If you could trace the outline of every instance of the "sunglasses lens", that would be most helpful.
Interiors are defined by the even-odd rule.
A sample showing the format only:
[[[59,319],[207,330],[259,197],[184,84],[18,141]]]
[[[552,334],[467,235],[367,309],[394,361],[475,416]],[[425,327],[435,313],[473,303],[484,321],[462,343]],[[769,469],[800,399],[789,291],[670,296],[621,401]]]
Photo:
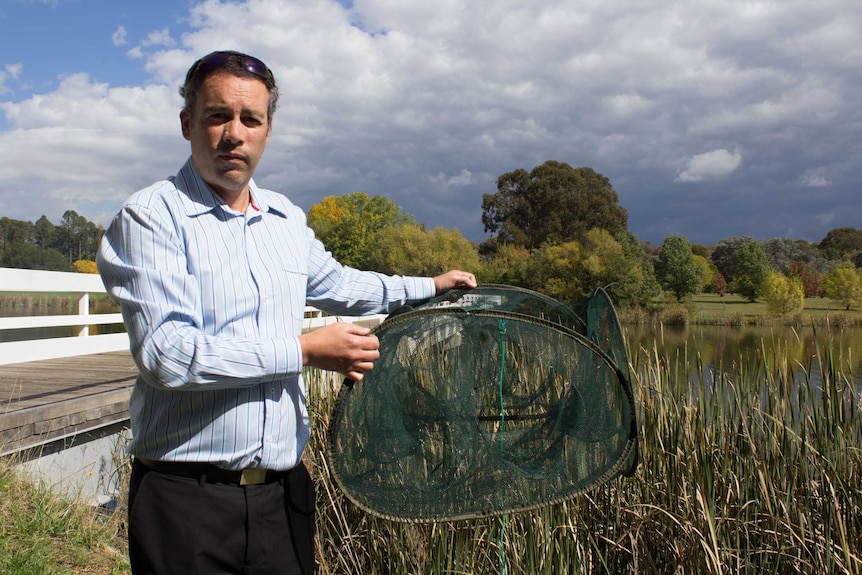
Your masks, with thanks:
[[[198,68],[202,71],[214,70],[226,66],[232,54],[224,52],[214,52],[201,59]],[[243,67],[248,71],[264,79],[268,79],[268,69],[264,63],[260,60],[251,56],[243,55],[235,55],[238,56]]]
[[[268,69],[264,63],[258,59],[250,56],[245,56],[241,58],[242,65],[249,71],[265,79],[267,76]]]

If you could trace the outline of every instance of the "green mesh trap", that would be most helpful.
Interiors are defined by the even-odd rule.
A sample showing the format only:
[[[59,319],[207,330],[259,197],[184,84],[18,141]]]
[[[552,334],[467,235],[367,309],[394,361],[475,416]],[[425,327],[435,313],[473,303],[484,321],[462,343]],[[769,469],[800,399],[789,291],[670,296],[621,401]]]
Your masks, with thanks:
[[[530,509],[570,499],[619,475],[631,473],[637,464],[637,426],[625,344],[611,300],[601,288],[590,298],[567,305],[532,291],[506,286],[482,285],[472,290],[454,290],[413,308],[405,307],[389,317],[373,331],[380,340],[381,357],[359,384],[348,381],[341,386],[328,433],[329,461],[334,478],[351,501],[374,515],[394,520],[425,522],[483,517]]]

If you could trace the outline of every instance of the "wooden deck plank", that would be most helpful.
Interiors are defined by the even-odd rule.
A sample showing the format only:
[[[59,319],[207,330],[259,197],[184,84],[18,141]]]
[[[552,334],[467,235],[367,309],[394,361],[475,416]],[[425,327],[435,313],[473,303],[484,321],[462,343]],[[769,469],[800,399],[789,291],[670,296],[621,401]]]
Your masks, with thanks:
[[[0,366],[0,452],[6,453],[59,439],[102,425],[111,424],[128,419],[128,400],[131,387],[137,375],[137,370],[128,352],[122,351]]]
[[[107,353],[7,365],[0,366],[0,412],[22,409],[58,400],[90,395],[94,393],[131,386],[137,374],[136,368],[128,352],[111,352]]]

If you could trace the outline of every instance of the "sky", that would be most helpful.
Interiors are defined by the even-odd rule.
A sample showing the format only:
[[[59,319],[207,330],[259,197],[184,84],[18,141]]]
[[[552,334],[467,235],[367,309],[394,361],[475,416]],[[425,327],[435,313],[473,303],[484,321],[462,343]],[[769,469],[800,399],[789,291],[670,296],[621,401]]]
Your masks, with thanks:
[[[607,177],[629,215],[629,231],[656,246],[673,234],[706,246],[740,235],[820,241],[831,228],[862,226],[862,6],[858,0],[470,0],[240,0],[0,0],[0,216],[33,222],[45,215],[56,224],[67,209],[105,226],[131,193],[177,172],[190,152],[180,132],[178,89],[190,64],[211,50],[234,49],[260,57],[273,69],[282,93],[269,145],[254,179],[258,185],[283,193],[305,210],[326,196],[360,192],[384,195],[428,227],[456,228],[477,243],[488,238],[481,221],[482,194],[494,194],[498,176],[520,168],[529,171],[548,160],[589,167]]]

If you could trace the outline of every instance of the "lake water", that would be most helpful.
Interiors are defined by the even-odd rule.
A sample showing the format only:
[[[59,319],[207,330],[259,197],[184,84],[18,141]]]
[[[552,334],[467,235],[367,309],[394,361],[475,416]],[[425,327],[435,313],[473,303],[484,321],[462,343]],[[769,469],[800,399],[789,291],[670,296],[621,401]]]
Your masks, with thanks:
[[[831,348],[836,367],[847,376],[853,379],[858,394],[862,389],[862,328],[795,328],[783,326],[772,327],[692,325],[687,327],[674,326],[659,328],[623,326],[633,362],[637,365],[638,358],[648,354],[653,357],[657,351],[660,357],[687,359],[693,370],[689,375],[690,382],[710,381],[716,371],[735,373],[741,368],[750,369],[767,367],[772,370],[788,362],[797,383],[807,380],[816,385],[821,381],[818,355],[822,356],[827,345]]]
[[[69,315],[74,315],[78,313],[78,304],[77,299],[65,297],[0,296],[0,317],[15,317]],[[0,343],[16,341],[77,336],[79,329],[75,326],[5,330],[0,330]],[[90,305],[89,313],[93,314],[112,313],[119,313],[119,307],[107,298],[92,298]],[[94,335],[124,332],[123,325],[90,325],[90,334]]]
[[[688,375],[690,382],[710,381],[716,371],[733,373],[743,367],[768,365],[771,370],[780,362],[788,362],[797,381],[807,380],[817,385],[820,381],[818,354],[830,343],[837,365],[844,374],[852,377],[858,393],[862,391],[862,328],[829,329],[822,327],[795,328],[783,326],[772,327],[692,325],[687,327],[667,326],[657,328],[640,326],[622,326],[634,365],[657,352],[659,357],[678,358],[680,362],[686,360],[692,370]],[[38,301],[10,306],[6,300],[0,307],[0,317],[40,315],[72,314],[77,312],[77,302],[68,298],[42,298]],[[0,330],[0,342],[57,337],[71,337],[77,335],[77,327]],[[118,307],[106,298],[94,298],[91,304],[91,313],[118,313]],[[122,332],[123,327],[94,325],[89,331],[93,334]]]

